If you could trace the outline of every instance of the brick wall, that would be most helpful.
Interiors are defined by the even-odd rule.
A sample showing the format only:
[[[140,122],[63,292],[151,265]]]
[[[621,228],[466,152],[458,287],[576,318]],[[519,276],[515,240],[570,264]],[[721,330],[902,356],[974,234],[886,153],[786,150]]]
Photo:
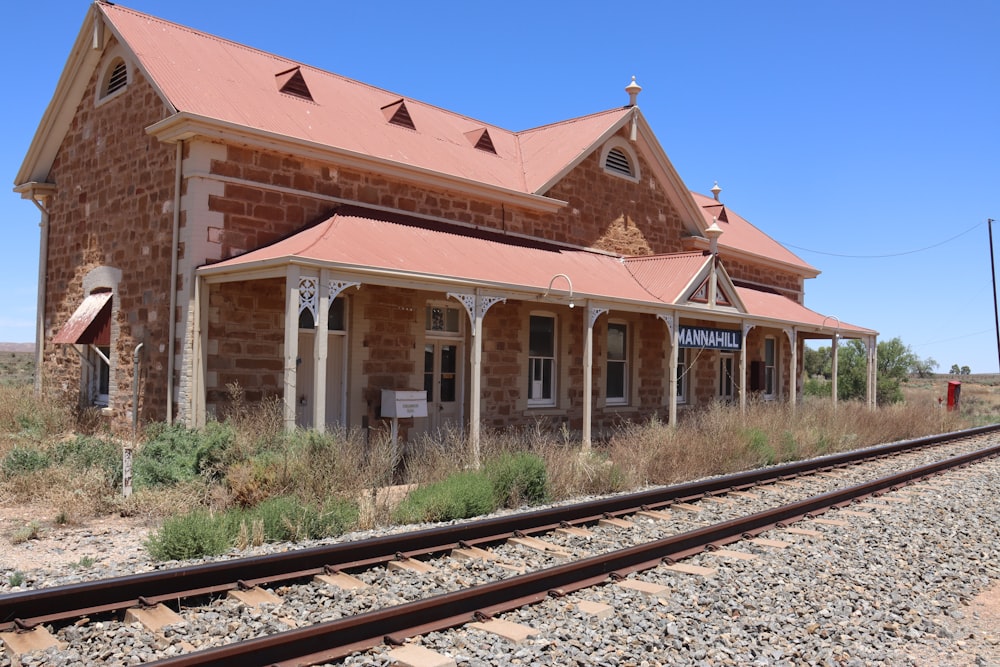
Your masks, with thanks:
[[[166,364],[161,350],[167,346],[175,151],[146,134],[144,128],[167,115],[157,94],[140,72],[134,70],[126,91],[95,106],[98,71],[90,82],[55,158],[49,178],[58,188],[48,204],[50,214],[44,320],[45,351],[41,370],[44,388],[75,391],[79,384],[82,363],[74,350],[48,342],[69,318],[83,298],[83,277],[99,265],[122,271],[123,279],[115,296],[115,318],[112,341],[112,378],[110,410],[116,423],[126,423],[132,418],[132,353],[137,344],[144,343],[145,379],[142,383],[140,420],[165,418]]]

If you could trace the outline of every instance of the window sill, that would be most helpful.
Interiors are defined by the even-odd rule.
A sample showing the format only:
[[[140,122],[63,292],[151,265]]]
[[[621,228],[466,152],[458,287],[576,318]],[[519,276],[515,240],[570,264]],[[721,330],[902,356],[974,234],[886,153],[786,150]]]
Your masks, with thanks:
[[[566,410],[558,408],[554,406],[526,406],[525,413],[537,416],[564,416],[567,414]]]

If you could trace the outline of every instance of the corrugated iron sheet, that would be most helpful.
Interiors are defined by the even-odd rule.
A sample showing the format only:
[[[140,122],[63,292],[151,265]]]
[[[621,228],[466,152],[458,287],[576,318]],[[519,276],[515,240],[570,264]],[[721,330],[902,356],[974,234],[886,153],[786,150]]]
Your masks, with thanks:
[[[110,346],[110,329],[112,298],[112,292],[100,292],[87,296],[52,341],[57,344],[92,344],[100,346]]]

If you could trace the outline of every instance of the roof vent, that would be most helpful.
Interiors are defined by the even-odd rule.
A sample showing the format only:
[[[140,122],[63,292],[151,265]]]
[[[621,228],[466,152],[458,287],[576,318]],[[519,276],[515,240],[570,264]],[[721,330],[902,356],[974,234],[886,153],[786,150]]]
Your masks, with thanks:
[[[102,98],[109,96],[127,85],[128,81],[128,73],[127,66],[123,59],[117,58],[112,64],[107,71],[107,78],[102,91]]]
[[[631,164],[628,155],[621,149],[616,147],[611,149],[608,153],[605,160],[605,169],[614,173],[630,177],[634,176]]]
[[[311,101],[314,100],[302,74],[299,65],[288,70],[281,72],[276,75],[276,80],[280,92]]]
[[[403,99],[397,101],[381,108],[388,122],[392,124],[407,128],[412,130],[416,129],[414,124]]]
[[[496,150],[487,129],[484,128],[471,131],[464,134],[473,144],[476,149],[482,150],[491,153],[496,154]]]

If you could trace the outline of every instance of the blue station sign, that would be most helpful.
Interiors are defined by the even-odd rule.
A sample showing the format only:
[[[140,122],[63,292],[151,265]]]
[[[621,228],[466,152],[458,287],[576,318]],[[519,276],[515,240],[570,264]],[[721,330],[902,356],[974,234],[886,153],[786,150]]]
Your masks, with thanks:
[[[680,326],[679,331],[679,348],[701,348],[740,351],[742,346],[742,336],[741,331],[737,330],[713,329],[715,328]]]

